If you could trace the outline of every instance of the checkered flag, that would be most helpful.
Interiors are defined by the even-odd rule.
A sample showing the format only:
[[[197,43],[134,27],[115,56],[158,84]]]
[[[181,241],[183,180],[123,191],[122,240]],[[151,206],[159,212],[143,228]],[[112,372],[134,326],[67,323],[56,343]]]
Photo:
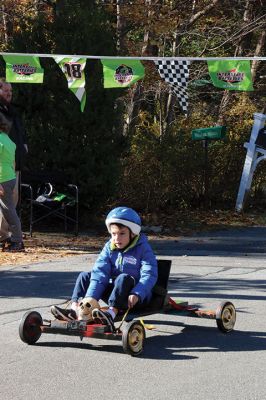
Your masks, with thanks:
[[[187,117],[188,108],[187,103],[188,105],[188,100],[187,89],[189,74],[189,67],[190,62],[183,60],[159,60],[154,62],[158,69],[160,75],[166,82],[170,84],[173,90],[177,96],[179,103],[185,114]]]

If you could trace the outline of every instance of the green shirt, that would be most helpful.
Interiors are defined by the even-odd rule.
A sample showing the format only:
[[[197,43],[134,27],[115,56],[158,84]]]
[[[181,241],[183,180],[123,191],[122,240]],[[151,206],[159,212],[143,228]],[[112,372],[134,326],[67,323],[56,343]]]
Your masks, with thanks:
[[[14,165],[15,159],[15,153],[16,147],[15,143],[11,140],[7,134],[3,132],[0,132],[0,183],[6,182],[10,180],[15,179],[16,177]]]

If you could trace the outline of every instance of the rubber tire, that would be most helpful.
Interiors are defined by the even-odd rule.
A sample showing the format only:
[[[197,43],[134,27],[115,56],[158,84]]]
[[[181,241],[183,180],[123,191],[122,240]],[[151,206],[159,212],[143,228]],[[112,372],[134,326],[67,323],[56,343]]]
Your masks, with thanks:
[[[124,352],[132,356],[137,356],[142,353],[144,345],[145,333],[145,329],[142,324],[138,321],[130,321],[123,330],[122,335],[122,344]]]
[[[225,301],[220,303],[216,310],[216,320],[217,326],[219,330],[225,333],[227,333],[233,330],[236,320],[236,311],[234,306],[232,302],[226,301]]]
[[[37,342],[40,337],[42,333],[40,326],[42,325],[43,321],[41,316],[38,312],[34,311],[30,311],[26,313],[25,313],[22,318],[20,322],[19,329],[19,335],[21,340],[26,343],[30,345],[31,345]]]

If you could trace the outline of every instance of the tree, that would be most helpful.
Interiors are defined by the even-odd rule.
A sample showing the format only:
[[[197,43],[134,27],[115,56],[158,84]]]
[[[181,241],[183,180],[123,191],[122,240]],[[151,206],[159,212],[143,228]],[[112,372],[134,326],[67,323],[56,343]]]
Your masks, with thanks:
[[[244,155],[243,142],[248,139],[254,112],[262,110],[265,106],[264,89],[265,63],[253,62],[252,67],[255,91],[250,93],[234,92],[228,93],[211,85],[206,62],[193,62],[190,67],[189,96],[189,117],[185,118],[175,95],[169,92],[169,86],[161,79],[153,62],[145,62],[146,78],[129,89],[103,90],[101,82],[101,64],[97,61],[87,61],[86,73],[87,105],[84,114],[80,113],[78,101],[68,89],[64,77],[52,59],[41,59],[46,72],[44,86],[16,85],[17,99],[23,107],[32,147],[36,151],[30,157],[31,165],[37,168],[41,163],[38,148],[44,149],[42,157],[47,167],[61,166],[79,183],[86,204],[94,204],[98,207],[106,201],[126,203],[148,211],[202,206],[202,179],[204,171],[204,154],[201,143],[191,142],[191,129],[212,126],[218,123],[227,124],[227,137],[225,141],[212,143],[208,151],[212,168],[210,191],[210,204],[214,206],[231,206],[234,202]],[[223,57],[236,55],[249,56],[265,54],[265,6],[261,0],[195,0],[191,1],[163,0],[114,0],[76,1],[72,0],[44,1],[15,1],[17,7],[12,7],[13,2],[6,0],[1,15],[3,21],[0,31],[3,50],[26,52],[134,56],[148,55],[193,57],[200,56]]]
[[[216,175],[211,181],[211,195],[213,205],[219,198],[223,204],[234,201],[243,155],[243,140],[247,138],[253,118],[252,114],[264,100],[253,94],[232,93],[230,102],[224,102],[223,91],[208,85],[196,86],[197,80],[208,81],[208,72],[206,63],[193,62],[190,69],[189,101],[190,105],[190,119],[185,119],[174,95],[169,94],[169,86],[163,82],[159,83],[149,78],[154,76],[155,67],[146,68],[148,75],[145,79],[128,92],[127,102],[129,111],[126,115],[131,123],[131,151],[125,159],[125,178],[122,185],[123,199],[129,192],[131,200],[135,202],[138,207],[145,202],[147,209],[160,207],[167,203],[178,207],[195,203],[200,206],[202,194],[200,185],[196,182],[201,182],[204,163],[202,147],[195,143],[192,149],[189,143],[192,128],[210,126],[220,123],[228,124],[228,138],[226,144],[216,143],[210,150],[210,155]],[[215,56],[224,57],[240,53],[244,56],[253,55],[263,52],[265,29],[265,12],[260,1],[201,1],[190,2],[166,1],[149,2],[140,0],[137,5],[125,0],[119,10],[124,19],[124,43],[128,43],[128,55],[142,55],[141,49],[151,49],[150,55],[171,56]],[[228,190],[223,189],[224,176],[227,176]],[[259,65],[256,71],[257,80],[254,85],[259,85]],[[196,152],[196,158],[188,157],[187,153]],[[171,173],[166,176],[165,172],[169,164]],[[172,152],[165,150],[171,142]],[[177,137],[182,134],[183,144]],[[138,171],[143,170],[141,181]],[[142,184],[142,193],[137,187]],[[175,158],[177,164],[170,163]],[[189,160],[189,166],[185,163],[185,159]],[[136,185],[132,191],[133,181]],[[247,124],[242,123],[245,117]],[[165,203],[165,195],[169,199]],[[179,173],[177,178],[176,167]],[[181,183],[186,182],[186,187]]]
[[[84,114],[80,110],[80,103],[67,86],[66,80],[60,69],[52,58],[42,58],[41,62],[45,71],[45,77],[43,85],[32,85],[18,84],[14,86],[16,100],[22,108],[29,139],[30,152],[27,164],[29,170],[38,170],[42,168],[50,170],[62,170],[68,175],[70,180],[80,187],[81,203],[91,209],[97,207],[105,202],[114,191],[117,177],[120,175],[119,156],[125,144],[123,138],[116,134],[115,126],[118,115],[114,109],[114,105],[119,92],[104,90],[101,82],[102,70],[100,61],[88,60],[86,68],[86,80],[87,102]],[[107,48],[111,55],[115,52],[114,32],[103,11],[90,2],[85,1],[61,0],[50,8],[50,14],[38,13],[33,16],[24,17],[20,22],[21,29],[12,36],[12,48],[9,44],[9,51],[32,53],[79,54],[104,54]]]

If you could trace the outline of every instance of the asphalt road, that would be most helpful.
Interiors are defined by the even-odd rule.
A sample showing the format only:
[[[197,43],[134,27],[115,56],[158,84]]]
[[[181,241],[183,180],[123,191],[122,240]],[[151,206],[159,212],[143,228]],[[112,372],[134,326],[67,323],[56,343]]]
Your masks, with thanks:
[[[91,254],[50,262],[14,267],[0,267],[0,358],[0,399],[7,400],[94,399],[119,399],[176,400],[210,400],[214,399],[241,400],[266,400],[266,325],[265,321],[266,279],[266,229],[257,227],[232,231],[223,231],[183,238],[177,241],[161,240],[152,243],[158,257],[173,260],[168,293],[175,299],[182,299],[205,309],[216,309],[222,300],[233,301],[237,310],[237,320],[234,332],[224,334],[217,329],[215,320],[203,319],[159,313],[145,318],[143,322],[153,324],[155,329],[147,330],[144,351],[139,357],[131,357],[123,352],[121,342],[93,339],[80,341],[78,337],[43,334],[34,347],[21,342],[18,333],[19,321],[27,310],[37,310],[45,318],[50,319],[49,307],[53,304],[63,304],[70,295],[78,272],[89,268],[97,255]]]

